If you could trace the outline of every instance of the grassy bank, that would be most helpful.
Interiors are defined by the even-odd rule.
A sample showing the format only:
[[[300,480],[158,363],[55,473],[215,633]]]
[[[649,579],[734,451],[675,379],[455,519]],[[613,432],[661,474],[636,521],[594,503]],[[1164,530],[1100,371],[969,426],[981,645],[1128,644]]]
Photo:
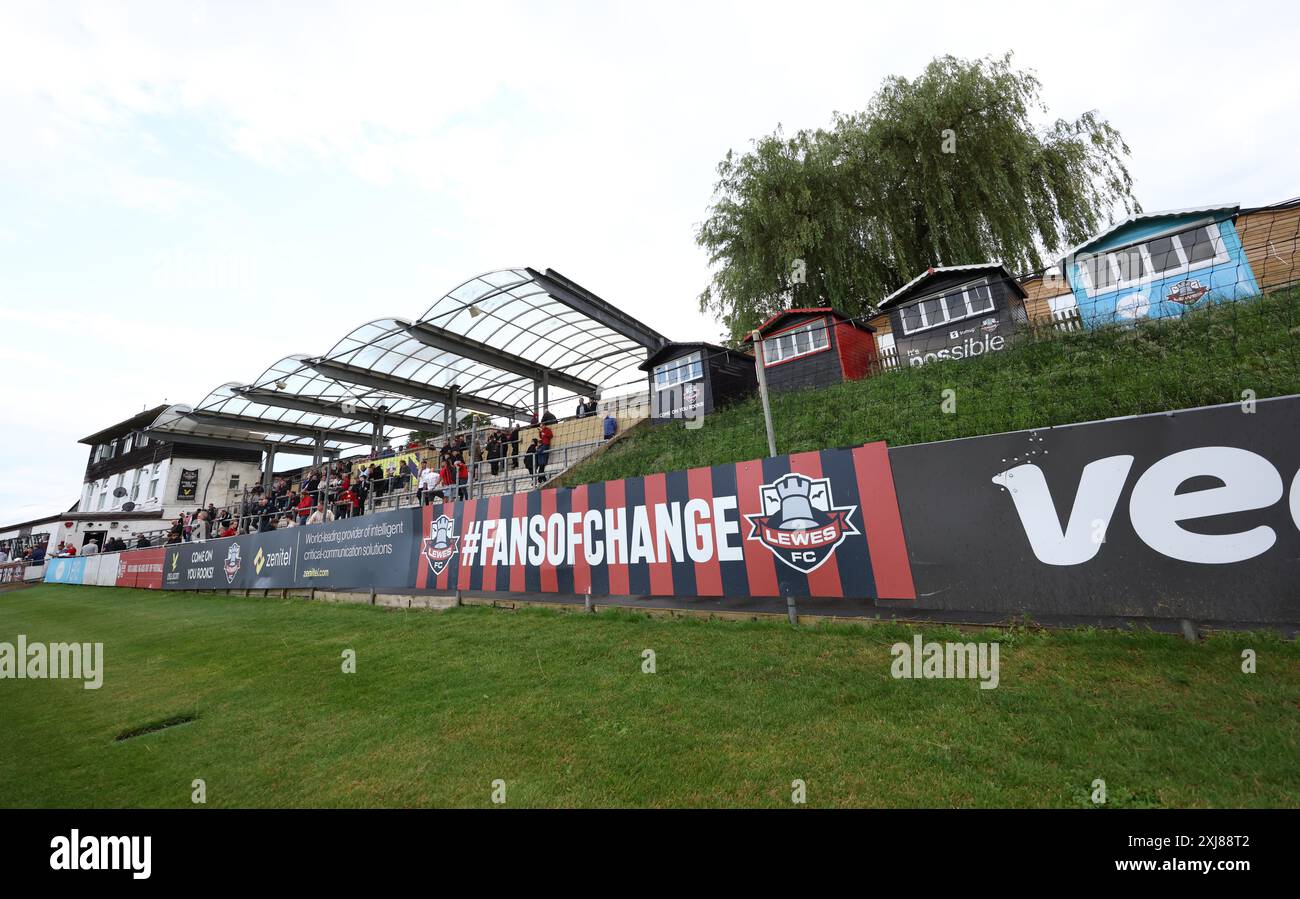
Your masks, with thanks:
[[[99,691],[68,681],[0,680],[0,806],[190,806],[193,779],[205,779],[208,806],[489,806],[493,780],[505,780],[508,806],[789,806],[792,779],[806,781],[810,806],[1088,806],[1093,779],[1105,779],[1111,806],[1294,806],[1300,803],[1300,653],[1295,644],[1264,636],[1218,637],[1197,645],[1152,634],[991,632],[977,637],[931,628],[926,640],[1000,640],[1000,685],[983,691],[975,681],[894,680],[889,645],[913,634],[900,626],[792,628],[782,624],[666,620],[608,611],[594,616],[468,608],[443,613],[383,611],[371,607],[46,585],[0,595],[0,641],[102,641],[106,671]],[[1240,655],[1245,646],[1258,652],[1258,674],[1242,674]],[[343,650],[356,650],[356,674],[341,673]],[[646,648],[656,652],[656,674],[641,672]]]
[[[772,412],[778,452],[786,453],[853,445],[877,439],[900,445],[1238,401],[1248,388],[1259,398],[1300,392],[1300,293],[1290,291],[1251,301],[1223,304],[1169,320],[1065,334],[1053,332],[1027,338],[1001,352],[962,361],[937,362],[823,389],[772,394]],[[566,473],[556,484],[567,485],[757,458],[767,455],[761,407],[753,398],[708,417],[701,428],[692,431],[676,424],[644,429]],[[956,412],[945,412],[942,404],[947,390],[951,390]]]

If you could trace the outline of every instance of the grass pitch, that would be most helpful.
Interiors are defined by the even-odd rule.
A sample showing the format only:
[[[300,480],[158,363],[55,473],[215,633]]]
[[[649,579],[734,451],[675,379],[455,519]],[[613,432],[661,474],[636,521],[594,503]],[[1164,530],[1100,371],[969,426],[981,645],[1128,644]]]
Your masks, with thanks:
[[[925,640],[999,640],[1002,678],[996,690],[980,690],[977,681],[894,680],[889,645],[912,638],[907,626],[850,627],[672,620],[610,611],[595,615],[465,608],[439,613],[287,601],[51,585],[0,594],[0,641],[103,642],[105,683],[95,692],[74,681],[0,680],[0,806],[192,806],[193,780],[205,780],[207,806],[492,806],[493,780],[505,780],[506,806],[791,806],[792,780],[803,780],[812,806],[1090,806],[1093,780],[1105,779],[1109,806],[1300,806],[1300,652],[1295,643],[1264,635],[1218,636],[1196,645],[1150,633],[991,631],[977,635],[926,627]],[[1242,673],[1242,650],[1257,652],[1258,673]],[[343,652],[356,651],[356,673],[342,673]],[[642,673],[645,649],[655,651],[656,673]]]

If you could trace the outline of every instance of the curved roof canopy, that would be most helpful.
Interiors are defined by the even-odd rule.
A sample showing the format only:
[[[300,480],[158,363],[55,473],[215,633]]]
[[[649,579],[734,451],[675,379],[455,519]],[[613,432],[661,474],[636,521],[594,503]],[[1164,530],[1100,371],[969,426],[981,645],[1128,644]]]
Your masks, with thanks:
[[[250,385],[226,384],[215,389],[195,407],[171,406],[150,428],[178,440],[196,436],[241,445],[311,450],[320,439],[325,450],[364,444],[379,445],[409,430],[436,430],[471,411],[505,419],[528,420],[539,394],[553,401],[575,396],[596,396],[623,377],[638,378],[637,366],[667,339],[555,271],[523,268],[492,272],[472,278],[439,299],[417,319],[383,318],[359,325],[322,356],[290,355],[275,363]]]

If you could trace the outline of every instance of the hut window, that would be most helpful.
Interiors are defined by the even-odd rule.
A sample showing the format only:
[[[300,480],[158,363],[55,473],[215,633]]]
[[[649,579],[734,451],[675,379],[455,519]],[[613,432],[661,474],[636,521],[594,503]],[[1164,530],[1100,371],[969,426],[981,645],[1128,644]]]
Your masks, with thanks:
[[[1190,270],[1227,262],[1229,256],[1220,235],[1218,223],[1211,224],[1160,237],[1113,252],[1079,258],[1086,293],[1091,296],[1139,283],[1147,283],[1178,275]]]
[[[995,305],[991,290],[987,283],[975,283],[941,296],[920,301],[901,310],[904,334],[909,334],[958,320],[994,311]]]
[[[764,357],[766,367],[800,356],[807,355],[828,348],[829,344],[828,327],[825,319],[820,319],[768,338],[764,340]]]
[[[675,384],[697,380],[703,377],[701,353],[697,352],[664,363],[655,367],[654,374],[657,389],[662,389]]]

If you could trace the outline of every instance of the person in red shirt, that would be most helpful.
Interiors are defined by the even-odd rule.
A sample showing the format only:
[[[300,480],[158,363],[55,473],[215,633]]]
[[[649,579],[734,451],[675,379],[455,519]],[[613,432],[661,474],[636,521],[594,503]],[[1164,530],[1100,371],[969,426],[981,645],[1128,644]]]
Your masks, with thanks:
[[[296,513],[298,516],[300,525],[306,524],[307,520],[311,515],[314,505],[312,497],[309,493],[304,492],[296,507]]]
[[[230,521],[227,525],[219,534],[219,537],[223,538],[232,537],[237,535],[238,529],[234,521]]]
[[[554,435],[552,430],[549,425],[543,424],[539,431],[539,445],[536,456],[536,471],[539,476],[544,474],[549,455],[550,450]],[[539,477],[539,483],[545,480],[543,477]]]
[[[358,504],[358,498],[353,490],[349,487],[345,487],[339,498],[336,510],[336,518],[344,518],[351,517],[356,511]]]
[[[469,469],[462,457],[455,460],[455,483],[458,484],[458,492],[460,500],[468,500]]]

